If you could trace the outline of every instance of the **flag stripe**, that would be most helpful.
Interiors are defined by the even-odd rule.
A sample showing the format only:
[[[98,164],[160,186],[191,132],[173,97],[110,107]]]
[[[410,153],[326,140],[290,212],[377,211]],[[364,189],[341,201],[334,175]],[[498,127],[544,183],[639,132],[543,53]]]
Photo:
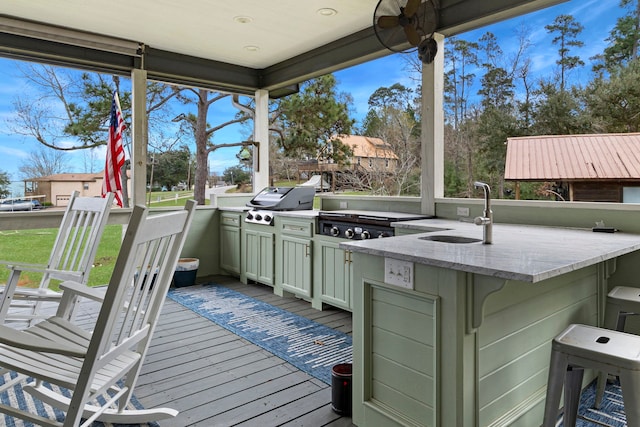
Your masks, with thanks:
[[[114,199],[118,206],[123,207],[121,173],[121,169],[125,162],[125,155],[122,140],[123,131],[126,129],[123,119],[117,92],[114,92],[111,109],[110,119],[109,134],[107,149],[102,192],[102,197],[106,197],[107,193],[115,193]]]

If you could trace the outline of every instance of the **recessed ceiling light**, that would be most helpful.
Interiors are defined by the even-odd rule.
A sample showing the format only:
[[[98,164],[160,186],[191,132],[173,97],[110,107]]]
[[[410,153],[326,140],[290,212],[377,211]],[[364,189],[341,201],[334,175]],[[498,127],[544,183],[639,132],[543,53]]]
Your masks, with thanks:
[[[248,16],[237,16],[232,19],[237,23],[244,24],[251,23],[253,20],[254,19]]]
[[[322,8],[317,10],[317,13],[322,16],[333,16],[337,14],[338,13],[337,10],[336,10],[332,8]]]
[[[258,46],[252,45],[246,45],[248,46],[244,46],[244,49],[250,52],[255,52],[259,51],[260,48]]]

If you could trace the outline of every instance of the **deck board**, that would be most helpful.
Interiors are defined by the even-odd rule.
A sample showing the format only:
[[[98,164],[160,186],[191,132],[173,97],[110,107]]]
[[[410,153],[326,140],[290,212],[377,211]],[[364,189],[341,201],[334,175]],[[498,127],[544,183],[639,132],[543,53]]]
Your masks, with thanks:
[[[160,422],[161,427],[212,426],[329,426],[333,427],[352,426],[350,417],[341,417],[331,409],[331,387],[303,372],[281,359],[189,310],[167,298],[134,394],[144,407],[171,407],[181,412],[175,419]],[[233,278],[218,276],[198,281],[204,283],[216,283],[349,334],[352,330],[350,313],[327,306],[324,311],[314,310],[307,301],[291,297],[278,298],[270,287],[254,284],[245,285]]]
[[[199,426],[208,427],[249,426],[270,427],[275,426],[352,427],[351,418],[338,416],[331,408],[331,387],[272,354],[195,313],[170,299],[166,299],[135,389],[135,396],[145,408],[169,407],[180,411],[176,419],[159,421],[160,427],[176,427]],[[328,306],[322,311],[313,309],[309,302],[293,297],[274,296],[272,287],[254,284],[244,285],[236,279],[224,276],[199,279],[199,283],[216,283],[348,334],[352,332],[351,313]],[[89,329],[97,317],[97,303],[85,302],[77,310],[76,321]],[[44,308],[53,314],[55,310],[53,306]]]

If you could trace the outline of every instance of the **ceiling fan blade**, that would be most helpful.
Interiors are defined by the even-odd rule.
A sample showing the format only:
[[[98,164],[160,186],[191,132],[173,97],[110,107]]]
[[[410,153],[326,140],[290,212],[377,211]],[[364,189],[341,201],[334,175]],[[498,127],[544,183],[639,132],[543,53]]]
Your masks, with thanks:
[[[391,28],[396,26],[399,25],[399,18],[396,16],[381,16],[378,18],[377,25],[381,28]]]
[[[417,46],[420,42],[421,41],[421,37],[420,35],[414,26],[410,25],[405,25],[404,28],[405,34],[409,43],[413,46]]]
[[[411,18],[417,11],[421,3],[421,0],[408,0],[408,1],[404,9],[404,14],[407,18]]]

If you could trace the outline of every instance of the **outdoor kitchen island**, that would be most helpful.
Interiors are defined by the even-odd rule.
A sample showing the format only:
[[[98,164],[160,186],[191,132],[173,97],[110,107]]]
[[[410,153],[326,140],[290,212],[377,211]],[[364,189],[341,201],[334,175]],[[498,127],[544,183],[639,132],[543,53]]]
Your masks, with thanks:
[[[640,261],[640,235],[596,232],[592,230],[497,224],[493,228],[493,244],[486,245],[479,241],[468,243],[446,243],[482,237],[482,228],[470,223],[436,219],[398,223],[395,238],[340,243],[341,248],[352,252],[354,297],[353,318],[354,365],[353,374],[353,423],[359,426],[519,426],[528,427],[541,425],[546,388],[551,339],[571,323],[601,324],[607,290],[614,285],[634,283]],[[594,377],[585,374],[585,382]]]

